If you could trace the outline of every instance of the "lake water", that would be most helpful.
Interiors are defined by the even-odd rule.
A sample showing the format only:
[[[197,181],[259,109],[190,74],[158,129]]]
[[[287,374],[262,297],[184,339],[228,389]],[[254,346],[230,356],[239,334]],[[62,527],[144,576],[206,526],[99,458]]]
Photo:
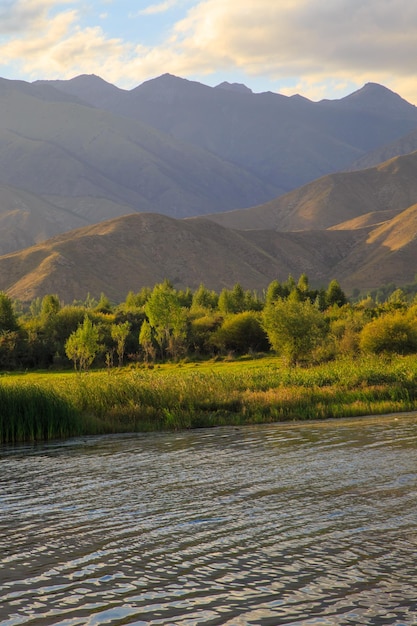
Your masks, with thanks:
[[[192,431],[182,433],[95,437],[31,446],[0,446],[0,624],[41,626],[156,625],[333,625],[362,624],[399,626],[417,624],[417,415],[399,415],[380,418]]]

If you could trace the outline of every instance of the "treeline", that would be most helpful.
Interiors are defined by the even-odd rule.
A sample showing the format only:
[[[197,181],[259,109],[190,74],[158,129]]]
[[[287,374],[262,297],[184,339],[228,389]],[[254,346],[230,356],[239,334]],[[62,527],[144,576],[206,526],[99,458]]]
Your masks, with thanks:
[[[167,281],[136,293],[130,292],[124,301],[114,306],[103,293],[98,301],[88,297],[86,301],[65,305],[54,294],[38,299],[25,308],[0,291],[0,368],[4,370],[58,368],[73,366],[83,371],[93,364],[102,367],[121,366],[129,362],[153,363],[171,360],[208,358],[218,356],[274,352],[283,357],[288,364],[325,362],[342,356],[354,357],[363,353],[386,354],[393,353],[404,354],[417,352],[417,303],[400,290],[393,291],[385,303],[378,303],[370,296],[354,303],[349,302],[337,281],[332,280],[326,289],[312,289],[304,273],[297,282],[290,276],[286,282],[272,281],[262,295],[243,289],[238,283],[231,289],[224,289],[218,294],[202,285],[196,290],[177,290]]]

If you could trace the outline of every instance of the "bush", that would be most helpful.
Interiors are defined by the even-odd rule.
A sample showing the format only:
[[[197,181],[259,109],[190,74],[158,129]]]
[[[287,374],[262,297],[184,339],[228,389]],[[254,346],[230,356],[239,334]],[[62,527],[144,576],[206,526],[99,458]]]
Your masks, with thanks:
[[[377,354],[392,354],[396,353],[402,355],[414,353],[417,351],[417,330],[415,322],[406,318],[401,312],[396,312],[385,315],[374,320],[366,325],[361,332],[360,339],[360,347],[363,352]]]

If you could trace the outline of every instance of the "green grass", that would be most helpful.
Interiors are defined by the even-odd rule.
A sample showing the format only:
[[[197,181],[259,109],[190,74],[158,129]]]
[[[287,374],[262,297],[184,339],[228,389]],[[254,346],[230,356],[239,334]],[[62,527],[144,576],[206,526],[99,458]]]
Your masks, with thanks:
[[[147,431],[299,420],[379,414],[417,409],[417,359],[413,357],[398,357],[389,361],[381,359],[343,360],[308,368],[283,368],[280,359],[269,358],[228,362],[187,363],[180,365],[164,365],[150,369],[145,367],[95,371],[86,374],[68,373],[33,373],[0,377],[0,435],[3,441],[52,438],[83,434]]]
[[[9,385],[0,385],[0,441],[9,442],[45,440],[55,438],[63,438],[73,436],[82,433],[84,428],[84,421],[79,413],[69,401],[49,388],[43,388],[35,384],[18,383]]]

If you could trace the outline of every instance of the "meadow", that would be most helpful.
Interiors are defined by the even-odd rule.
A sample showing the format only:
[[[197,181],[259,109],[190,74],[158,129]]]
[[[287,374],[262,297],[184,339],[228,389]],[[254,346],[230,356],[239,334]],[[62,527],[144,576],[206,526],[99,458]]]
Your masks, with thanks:
[[[82,435],[184,429],[225,425],[237,425],[372,415],[417,410],[417,358],[410,356],[389,359],[370,357],[355,360],[347,359],[310,367],[285,367],[280,359],[275,357],[194,363],[165,364],[153,367],[130,367],[84,372],[37,372],[4,374],[0,375],[0,438],[2,442],[34,441]]]

